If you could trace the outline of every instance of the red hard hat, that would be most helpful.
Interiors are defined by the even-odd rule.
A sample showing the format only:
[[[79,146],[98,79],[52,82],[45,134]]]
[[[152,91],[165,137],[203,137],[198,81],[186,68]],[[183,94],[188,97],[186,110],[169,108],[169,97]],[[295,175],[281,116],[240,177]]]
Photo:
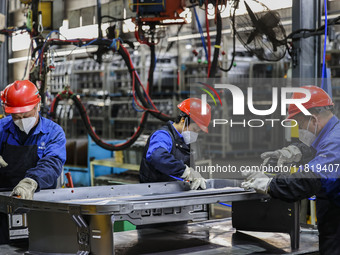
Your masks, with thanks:
[[[324,90],[319,87],[310,85],[311,86],[306,86],[300,87],[309,90],[311,94],[311,98],[308,102],[301,104],[307,109],[313,108],[316,107],[331,106],[335,105],[330,97]],[[287,119],[290,119],[301,112],[301,110],[294,104],[290,104],[288,108],[288,115]],[[304,93],[296,92],[292,95],[292,99],[298,99],[305,98],[306,95]]]
[[[210,122],[211,118],[211,108],[209,104],[206,104],[206,114],[202,115],[201,111],[202,111],[201,107],[202,103],[201,99],[195,98],[190,98],[185,100],[176,106],[181,110],[181,111],[185,113],[200,127],[202,131],[208,133],[208,126]]]
[[[1,93],[1,98],[3,102],[5,113],[22,113],[31,111],[40,101],[40,97],[39,92],[37,88],[33,83],[28,80],[24,80],[20,81],[16,81],[5,88]]]

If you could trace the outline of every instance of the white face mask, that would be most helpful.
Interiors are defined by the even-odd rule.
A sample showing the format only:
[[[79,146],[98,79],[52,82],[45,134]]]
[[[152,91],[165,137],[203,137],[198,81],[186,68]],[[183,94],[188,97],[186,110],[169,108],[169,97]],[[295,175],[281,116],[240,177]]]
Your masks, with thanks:
[[[187,122],[187,118],[186,117],[185,121],[182,131],[182,133],[181,133],[183,137],[184,141],[186,144],[190,144],[196,142],[198,135],[198,133],[193,131],[189,131],[188,128]],[[183,131],[184,129],[185,126],[187,130],[185,131]]]
[[[37,117],[30,117],[26,118],[20,119],[14,121],[14,122],[19,128],[19,129],[27,134],[29,134],[30,131],[34,126],[37,120]]]
[[[311,119],[311,116],[310,118],[307,127],[307,129],[299,129],[299,140],[303,143],[310,147],[317,137],[316,135],[317,127],[317,122],[316,124],[314,133],[313,133],[308,130]]]

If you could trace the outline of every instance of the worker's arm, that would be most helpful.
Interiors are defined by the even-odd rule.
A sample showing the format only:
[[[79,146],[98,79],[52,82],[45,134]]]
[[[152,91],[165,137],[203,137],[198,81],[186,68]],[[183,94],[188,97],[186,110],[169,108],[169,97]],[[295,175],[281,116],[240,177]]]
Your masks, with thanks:
[[[314,148],[308,146],[301,142],[296,142],[291,144],[295,146],[301,151],[302,156],[299,162],[298,161],[298,165],[306,164],[312,160],[315,157],[316,153],[315,149],[312,149]]]
[[[328,194],[332,194],[337,189],[340,175],[340,159],[338,151],[339,149],[336,143],[331,140],[319,146],[317,155],[307,164],[301,167],[302,171],[291,175],[278,175],[274,178],[272,180],[270,184],[268,193],[272,196],[290,201],[294,201],[309,197],[318,193],[322,190],[327,192]]]
[[[321,188],[321,183],[320,179],[315,173],[311,172],[307,173],[308,172],[298,172],[293,174],[279,174],[274,177],[269,184],[269,188],[268,192],[272,197],[281,199],[290,202],[292,202],[311,197],[319,192]]]
[[[171,153],[172,148],[173,144],[172,143],[172,139],[169,133],[163,130],[159,130],[154,133],[150,139],[149,147],[146,156],[146,160],[158,171],[166,175],[173,175],[179,177],[182,175],[186,167],[182,160],[176,159]]]
[[[278,150],[265,152],[261,154],[261,158],[265,161],[263,161],[263,165],[267,165],[268,161],[272,158],[273,159],[277,159],[277,165],[280,166],[284,164],[294,164],[299,165],[306,164],[310,161],[315,157],[315,150],[312,148],[306,145],[301,142],[297,142]]]
[[[64,132],[60,126],[55,126],[53,130],[50,131],[50,136],[48,141],[46,142],[44,152],[42,156],[38,161],[36,167],[27,170],[25,177],[33,179],[38,183],[38,189],[55,188],[57,179],[60,175],[62,170],[63,165],[66,160],[66,140]]]

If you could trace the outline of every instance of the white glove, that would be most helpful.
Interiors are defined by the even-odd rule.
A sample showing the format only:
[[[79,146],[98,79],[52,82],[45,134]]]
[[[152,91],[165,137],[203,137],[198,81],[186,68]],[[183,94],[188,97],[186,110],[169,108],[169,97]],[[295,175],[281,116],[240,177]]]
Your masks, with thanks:
[[[196,190],[200,187],[202,189],[206,189],[206,180],[199,174],[201,173],[196,172],[193,168],[189,167],[186,164],[186,168],[182,176],[180,177],[182,178],[186,181],[190,181],[190,186],[191,190]]]
[[[241,187],[245,189],[245,190],[254,189],[255,189],[255,191],[259,193],[266,194],[268,193],[269,185],[272,179],[262,172],[242,172],[242,176],[247,178],[246,179],[245,181],[241,183]]]
[[[0,157],[0,168],[3,167],[4,167],[8,166],[7,161],[6,163],[2,157],[1,155]]]
[[[19,182],[14,188],[11,194],[9,195],[14,196],[18,196],[19,198],[26,199],[33,199],[33,197],[34,193],[38,186],[38,183],[34,180],[30,178],[25,178]]]
[[[270,158],[274,158],[278,159],[277,166],[281,166],[285,163],[296,163],[300,161],[302,157],[302,153],[298,147],[294,145],[290,145],[287,147],[285,147],[279,150],[261,153],[261,157],[264,161],[263,160],[263,165],[266,165]]]

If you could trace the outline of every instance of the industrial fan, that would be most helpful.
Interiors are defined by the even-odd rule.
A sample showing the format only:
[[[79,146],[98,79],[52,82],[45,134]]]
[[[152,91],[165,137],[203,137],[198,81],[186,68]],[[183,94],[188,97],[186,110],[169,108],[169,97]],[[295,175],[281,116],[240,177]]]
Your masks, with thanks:
[[[277,61],[283,58],[286,52],[286,37],[285,30],[280,20],[279,12],[270,10],[263,4],[256,0],[248,0],[238,2],[238,8],[245,6],[246,14],[242,15],[235,15],[235,10],[231,10],[231,20],[234,32],[240,41],[248,51],[256,55],[260,60]]]

